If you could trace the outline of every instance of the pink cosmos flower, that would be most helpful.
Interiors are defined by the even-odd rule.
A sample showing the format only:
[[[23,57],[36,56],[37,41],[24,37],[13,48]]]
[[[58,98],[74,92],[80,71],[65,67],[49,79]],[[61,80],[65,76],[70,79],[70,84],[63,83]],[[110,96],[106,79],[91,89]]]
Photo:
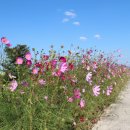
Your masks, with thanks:
[[[16,64],[20,64],[18,65],[23,64],[23,59],[21,57],[17,57],[16,60]]]
[[[2,43],[5,44],[9,44],[10,42],[6,37],[2,37],[1,40]]]
[[[41,79],[38,81],[40,85],[45,85],[46,83],[46,81],[42,79]]]
[[[66,62],[62,63],[61,62],[60,69],[59,70],[63,73],[68,70],[68,66]]]
[[[86,76],[86,80],[90,85],[92,82],[92,72],[89,72]]]
[[[69,97],[68,100],[68,102],[73,102],[74,101],[73,97]]]
[[[93,92],[94,96],[98,96],[100,93],[100,86],[95,85],[93,88]]]
[[[97,63],[98,62],[93,62],[92,66],[94,70],[98,68]]]
[[[31,53],[29,52],[28,52],[25,54],[25,58],[30,61],[32,56],[31,57]]]
[[[10,83],[9,88],[12,92],[15,91],[18,85],[17,81],[16,80],[12,80]]]
[[[58,72],[52,72],[52,75],[55,76],[61,76],[62,72],[61,74],[61,71],[56,71]]]
[[[113,88],[112,85],[107,87],[106,95],[109,96],[112,92]]]
[[[75,89],[74,92],[74,97],[75,99],[79,99],[81,95],[81,94],[79,89]]]
[[[81,99],[79,104],[80,106],[80,108],[84,108],[85,106],[85,100]]]
[[[37,69],[36,67],[32,69],[32,73],[34,74],[38,74],[38,67]]]

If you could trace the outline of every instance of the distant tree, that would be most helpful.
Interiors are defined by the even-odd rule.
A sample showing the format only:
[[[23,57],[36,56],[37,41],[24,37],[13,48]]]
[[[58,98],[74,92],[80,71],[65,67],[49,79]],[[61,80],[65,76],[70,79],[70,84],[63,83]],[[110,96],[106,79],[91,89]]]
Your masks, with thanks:
[[[22,45],[18,44],[17,46],[12,48],[6,47],[4,48],[5,56],[4,62],[2,64],[3,70],[5,74],[4,78],[5,78],[6,81],[8,78],[8,74],[11,73],[11,74],[16,76],[17,78],[18,74],[17,71],[16,58],[19,57],[25,58],[24,57],[24,56],[28,51],[29,53],[29,47],[26,46],[28,45]],[[25,68],[26,68],[25,65],[26,64],[22,65],[22,66],[21,70]]]

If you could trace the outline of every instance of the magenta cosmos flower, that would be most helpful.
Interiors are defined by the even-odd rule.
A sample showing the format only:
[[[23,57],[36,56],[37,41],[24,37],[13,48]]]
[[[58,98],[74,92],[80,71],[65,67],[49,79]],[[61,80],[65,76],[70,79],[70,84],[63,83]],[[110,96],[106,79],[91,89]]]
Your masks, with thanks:
[[[12,92],[15,91],[18,85],[17,81],[16,80],[12,80],[10,83],[9,88]]]
[[[100,93],[100,86],[95,85],[93,88],[93,92],[94,96],[98,96]]]
[[[23,59],[21,57],[17,57],[16,60],[16,64],[20,64],[18,65],[23,64]]]
[[[13,46],[9,43],[7,44],[5,45],[9,47]]]
[[[28,52],[25,54],[25,58],[30,61],[32,56],[31,57],[31,53],[29,52]]]
[[[75,99],[79,99],[81,95],[81,94],[79,89],[75,89],[74,92],[74,97]]]
[[[60,57],[59,60],[61,62],[66,62],[67,61],[65,57]]]
[[[27,60],[26,63],[26,64],[29,68],[32,64],[32,61],[31,60]]]

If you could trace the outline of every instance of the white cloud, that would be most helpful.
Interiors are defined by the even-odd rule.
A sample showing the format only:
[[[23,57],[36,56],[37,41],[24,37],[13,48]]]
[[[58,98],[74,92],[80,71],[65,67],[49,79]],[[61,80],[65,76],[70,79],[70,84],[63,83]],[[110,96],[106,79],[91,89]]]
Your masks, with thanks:
[[[72,11],[66,11],[64,14],[69,17],[71,18],[75,18],[76,17],[76,13],[75,13]]]
[[[88,39],[86,36],[80,36],[80,40],[85,41]]]
[[[80,26],[80,22],[76,21],[72,23],[75,24],[73,25]]]
[[[63,23],[68,22],[69,22],[69,19],[68,18],[64,18],[62,21]]]
[[[101,35],[100,34],[96,34],[95,33],[94,38],[99,39],[101,39]]]

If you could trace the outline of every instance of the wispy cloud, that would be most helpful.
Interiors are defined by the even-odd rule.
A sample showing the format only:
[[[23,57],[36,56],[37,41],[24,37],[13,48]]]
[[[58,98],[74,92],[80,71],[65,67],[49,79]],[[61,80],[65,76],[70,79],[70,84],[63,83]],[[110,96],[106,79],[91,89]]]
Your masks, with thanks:
[[[101,35],[99,34],[95,34],[94,37],[95,38],[99,40],[100,38],[101,40]]]
[[[65,11],[64,14],[70,18],[75,18],[76,17],[76,13],[73,11]]]
[[[62,21],[63,23],[68,22],[69,22],[69,19],[68,18],[64,18]]]
[[[80,26],[80,22],[76,20],[76,17],[77,15],[74,10],[68,10],[64,12],[64,17],[62,21],[64,23],[68,22],[72,22],[72,24],[76,26]]]
[[[73,25],[80,26],[80,22],[78,21],[76,21],[72,23],[75,24]]]
[[[80,40],[85,41],[88,39],[86,36],[80,36]]]

